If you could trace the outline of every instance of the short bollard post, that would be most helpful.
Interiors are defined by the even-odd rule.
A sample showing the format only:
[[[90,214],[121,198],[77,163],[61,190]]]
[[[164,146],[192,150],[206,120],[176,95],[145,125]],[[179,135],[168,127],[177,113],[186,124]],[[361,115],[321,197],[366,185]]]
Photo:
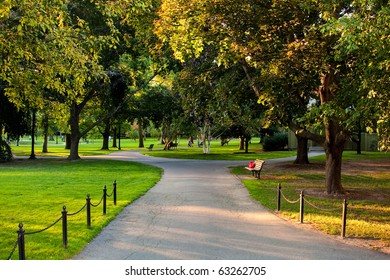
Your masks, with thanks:
[[[113,184],[113,194],[114,204],[116,207],[117,203],[117,192],[116,188],[117,186],[116,179]]]
[[[346,199],[344,199],[343,203],[343,207],[342,222],[342,226],[341,237],[344,238],[346,234],[346,227],[347,211],[347,206],[348,204]]]
[[[87,225],[90,229],[91,225],[91,205],[90,201],[91,199],[89,194],[88,193],[86,200],[86,204],[87,220]]]
[[[304,191],[301,191],[300,198],[300,223],[303,223],[304,217]]]
[[[106,206],[107,194],[107,190],[106,186],[104,186],[103,191],[103,215],[106,215]]]
[[[23,228],[23,224],[21,223],[19,223],[19,230],[17,231],[18,235],[18,244],[19,256],[19,260],[25,260],[25,245],[24,238],[25,230]]]
[[[62,215],[62,226],[63,240],[63,244],[64,248],[67,248],[68,243],[67,230],[67,211],[66,206],[63,206]]]
[[[281,185],[279,182],[278,186],[278,190],[277,201],[277,211],[280,211],[281,205]]]

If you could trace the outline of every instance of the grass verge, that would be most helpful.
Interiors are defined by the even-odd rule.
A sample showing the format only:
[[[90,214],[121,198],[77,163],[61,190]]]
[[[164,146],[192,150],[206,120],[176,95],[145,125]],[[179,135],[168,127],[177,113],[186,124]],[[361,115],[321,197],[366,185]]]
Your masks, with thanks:
[[[348,202],[346,237],[350,240],[355,240],[374,249],[382,250],[389,253],[390,241],[390,155],[383,153],[367,153],[359,156],[352,152],[345,152],[342,178],[343,186],[346,191],[346,195],[327,195],[325,191],[324,156],[311,159],[312,164],[308,166],[296,166],[291,163],[287,164],[264,165],[260,181],[250,177],[243,167],[236,167],[231,171],[242,178],[242,182],[247,188],[252,198],[271,210],[277,210],[277,185],[281,183],[283,196],[281,202],[281,211],[277,213],[288,220],[299,222],[299,195],[303,189],[305,196],[304,223],[328,234],[340,236],[341,232],[342,204],[345,197]]]
[[[55,260],[69,259],[80,251],[95,236],[127,205],[142,195],[159,181],[161,176],[161,169],[137,163],[105,160],[93,160],[71,161],[60,159],[39,159],[37,160],[18,160],[8,163],[0,163],[0,195],[3,199],[0,205],[0,234],[1,238],[0,259],[4,260],[8,258],[17,239],[18,223],[23,222],[26,233],[38,231],[47,227],[60,218],[62,209],[65,204],[69,214],[75,213],[85,205],[87,193],[91,195],[91,202],[96,205],[102,197],[103,186],[107,184],[107,194],[112,194],[113,180],[117,180],[117,206],[113,205],[112,196],[107,199],[107,215],[103,215],[102,205],[91,208],[91,228],[87,228],[85,209],[76,215],[68,216],[68,249],[64,249],[62,245],[62,228],[61,221],[49,229],[40,233],[25,236],[26,259]],[[12,258],[17,260],[18,256],[17,249]]]

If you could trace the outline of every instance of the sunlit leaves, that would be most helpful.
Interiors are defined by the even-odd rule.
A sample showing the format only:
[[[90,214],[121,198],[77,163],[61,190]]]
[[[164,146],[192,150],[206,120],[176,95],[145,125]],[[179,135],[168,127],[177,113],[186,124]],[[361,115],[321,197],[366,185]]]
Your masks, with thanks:
[[[388,151],[390,149],[388,112],[390,111],[390,95],[389,91],[390,79],[390,62],[389,58],[390,46],[390,8],[389,4],[382,1],[372,1],[358,0],[353,2],[356,9],[353,13],[343,16],[338,20],[327,26],[327,32],[340,35],[335,48],[338,60],[349,60],[349,66],[354,72],[354,78],[351,82],[356,93],[357,92],[364,93],[364,101],[358,103],[357,111],[368,112],[372,115],[365,118],[369,121],[367,127],[371,132],[376,127],[375,120],[377,121],[377,132],[379,132],[380,138],[379,149]]]

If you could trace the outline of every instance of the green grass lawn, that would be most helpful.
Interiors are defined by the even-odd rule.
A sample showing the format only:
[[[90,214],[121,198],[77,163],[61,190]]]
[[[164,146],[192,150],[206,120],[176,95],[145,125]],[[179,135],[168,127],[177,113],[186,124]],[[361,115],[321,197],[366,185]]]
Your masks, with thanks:
[[[76,215],[68,216],[68,249],[64,249],[62,245],[62,226],[61,222],[44,232],[25,236],[26,259],[53,259],[58,260],[71,258],[78,252],[95,236],[127,205],[142,195],[159,181],[161,174],[161,169],[137,163],[103,160],[92,160],[70,161],[62,159],[39,159],[37,160],[16,160],[11,163],[0,163],[0,196],[3,200],[0,204],[0,234],[1,238],[0,259],[4,260],[8,258],[17,239],[18,223],[23,222],[26,233],[38,231],[47,227],[61,217],[62,207],[66,206],[69,214],[75,213],[85,205],[87,194],[90,194],[92,203],[97,205],[102,197],[104,184],[107,186],[107,193],[111,195],[115,179],[117,183],[117,205],[114,206],[112,197],[108,197],[107,208],[107,215],[103,215],[102,203],[99,207],[91,207],[92,215],[91,228],[87,228],[85,209]],[[17,249],[11,259],[18,259]]]
[[[111,153],[118,150],[118,148],[112,148],[112,140],[110,143],[110,150],[101,150],[102,144],[102,139],[92,139],[87,142],[83,141],[80,141],[79,148],[79,155],[82,156],[103,155]],[[35,144],[34,148],[36,156],[48,156],[65,157],[69,155],[69,150],[65,150],[65,143],[60,140],[58,142],[54,141],[48,141],[48,153],[42,153],[42,139],[38,139]],[[31,153],[31,141],[27,139],[22,139],[17,146],[16,142],[11,142],[11,146],[13,154],[17,156],[29,156]],[[133,139],[121,139],[121,148],[124,150],[133,150],[138,149],[138,142]],[[151,140],[147,139],[145,142],[145,147]]]
[[[309,168],[288,164],[265,166],[260,180],[246,179],[242,180],[252,197],[271,210],[277,210],[277,187],[280,182],[282,188],[282,192],[286,199],[282,198],[281,210],[279,214],[287,219],[299,222],[299,202],[291,203],[299,199],[299,195],[302,190],[306,193],[304,198],[308,201],[305,205],[304,223],[309,224],[326,233],[334,235],[341,235],[342,202],[345,197],[348,202],[346,237],[358,239],[385,246],[390,246],[390,171],[388,167],[390,163],[390,155],[385,153],[371,153],[367,152],[359,156],[354,152],[345,152],[342,180],[346,196],[329,196],[325,194],[324,182],[325,178],[324,163],[324,155],[311,159],[312,164]],[[241,167],[236,167],[231,171],[240,176],[248,173]]]
[[[246,160],[250,161],[257,158],[264,159],[287,157],[294,156],[297,152],[290,151],[264,152],[258,138],[253,138],[247,153],[239,149],[239,140],[235,139],[231,140],[227,145],[221,146],[220,140],[215,140],[211,141],[211,153],[207,155],[203,154],[203,149],[194,143],[194,147],[188,147],[186,139],[179,140],[178,149],[172,149],[167,151],[163,150],[164,145],[160,144],[160,140],[153,138],[147,138],[144,142],[144,148],[138,148],[138,140],[130,139],[121,139],[121,150],[140,150],[143,154],[156,157],[174,158],[183,159],[216,160]],[[79,156],[101,155],[108,154],[119,150],[116,148],[111,148],[112,142],[110,144],[110,150],[101,150],[102,144],[102,139],[91,140],[87,143],[82,141],[80,142],[79,151]],[[42,141],[38,140],[35,146],[35,154],[38,156],[52,156],[65,157],[69,155],[69,150],[65,150],[65,144],[60,141],[57,145],[55,141],[49,141],[48,153],[42,153]],[[14,155],[19,156],[29,156],[31,153],[31,141],[27,140],[22,140],[18,146],[13,142],[11,146]],[[154,149],[151,151],[146,150],[150,144],[154,144]]]
[[[249,146],[248,153],[242,150],[239,150],[239,139],[232,139],[227,145],[221,146],[220,141],[215,140],[211,142],[210,154],[204,154],[202,147],[198,147],[195,141],[194,146],[189,148],[186,141],[181,141],[177,149],[173,149],[166,151],[162,150],[163,146],[155,142],[155,148],[151,151],[144,150],[142,154],[158,157],[185,159],[212,160],[246,160],[250,161],[258,158],[263,159],[278,158],[294,156],[297,153],[293,151],[286,151],[264,152],[258,138],[254,138]]]

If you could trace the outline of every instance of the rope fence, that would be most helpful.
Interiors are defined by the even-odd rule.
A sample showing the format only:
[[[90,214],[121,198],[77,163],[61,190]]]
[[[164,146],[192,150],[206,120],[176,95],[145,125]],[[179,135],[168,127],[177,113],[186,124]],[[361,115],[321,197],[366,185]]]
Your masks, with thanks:
[[[103,189],[103,194],[100,200],[96,205],[91,202],[91,198],[89,194],[87,195],[86,202],[78,211],[69,214],[65,205],[62,209],[61,216],[57,220],[48,226],[42,229],[35,231],[30,232],[26,232],[23,227],[23,223],[19,223],[17,232],[18,236],[16,241],[11,251],[7,260],[11,260],[17,248],[19,253],[19,260],[26,260],[25,251],[25,235],[31,235],[41,233],[51,228],[57,224],[62,220],[62,235],[63,247],[66,249],[68,246],[68,227],[67,216],[74,216],[80,213],[86,208],[87,223],[87,227],[90,228],[91,226],[91,207],[98,207],[103,202],[103,215],[106,215],[107,205],[107,197],[113,196],[113,200],[115,207],[117,203],[117,184],[115,180],[113,184],[113,189],[110,195],[107,195],[107,188],[105,185]]]
[[[305,203],[310,206],[316,209],[321,211],[332,212],[339,211],[341,208],[342,212],[342,222],[341,237],[344,238],[345,237],[346,229],[347,213],[347,209],[348,203],[346,199],[343,200],[342,207],[326,208],[321,207],[315,204],[306,198],[303,189],[301,192],[299,198],[295,200],[291,200],[289,199],[283,194],[281,184],[278,184],[277,195],[277,211],[280,211],[281,207],[281,202],[282,198],[287,202],[291,204],[295,204],[299,202],[300,204],[299,219],[300,223],[304,223],[304,215]]]

